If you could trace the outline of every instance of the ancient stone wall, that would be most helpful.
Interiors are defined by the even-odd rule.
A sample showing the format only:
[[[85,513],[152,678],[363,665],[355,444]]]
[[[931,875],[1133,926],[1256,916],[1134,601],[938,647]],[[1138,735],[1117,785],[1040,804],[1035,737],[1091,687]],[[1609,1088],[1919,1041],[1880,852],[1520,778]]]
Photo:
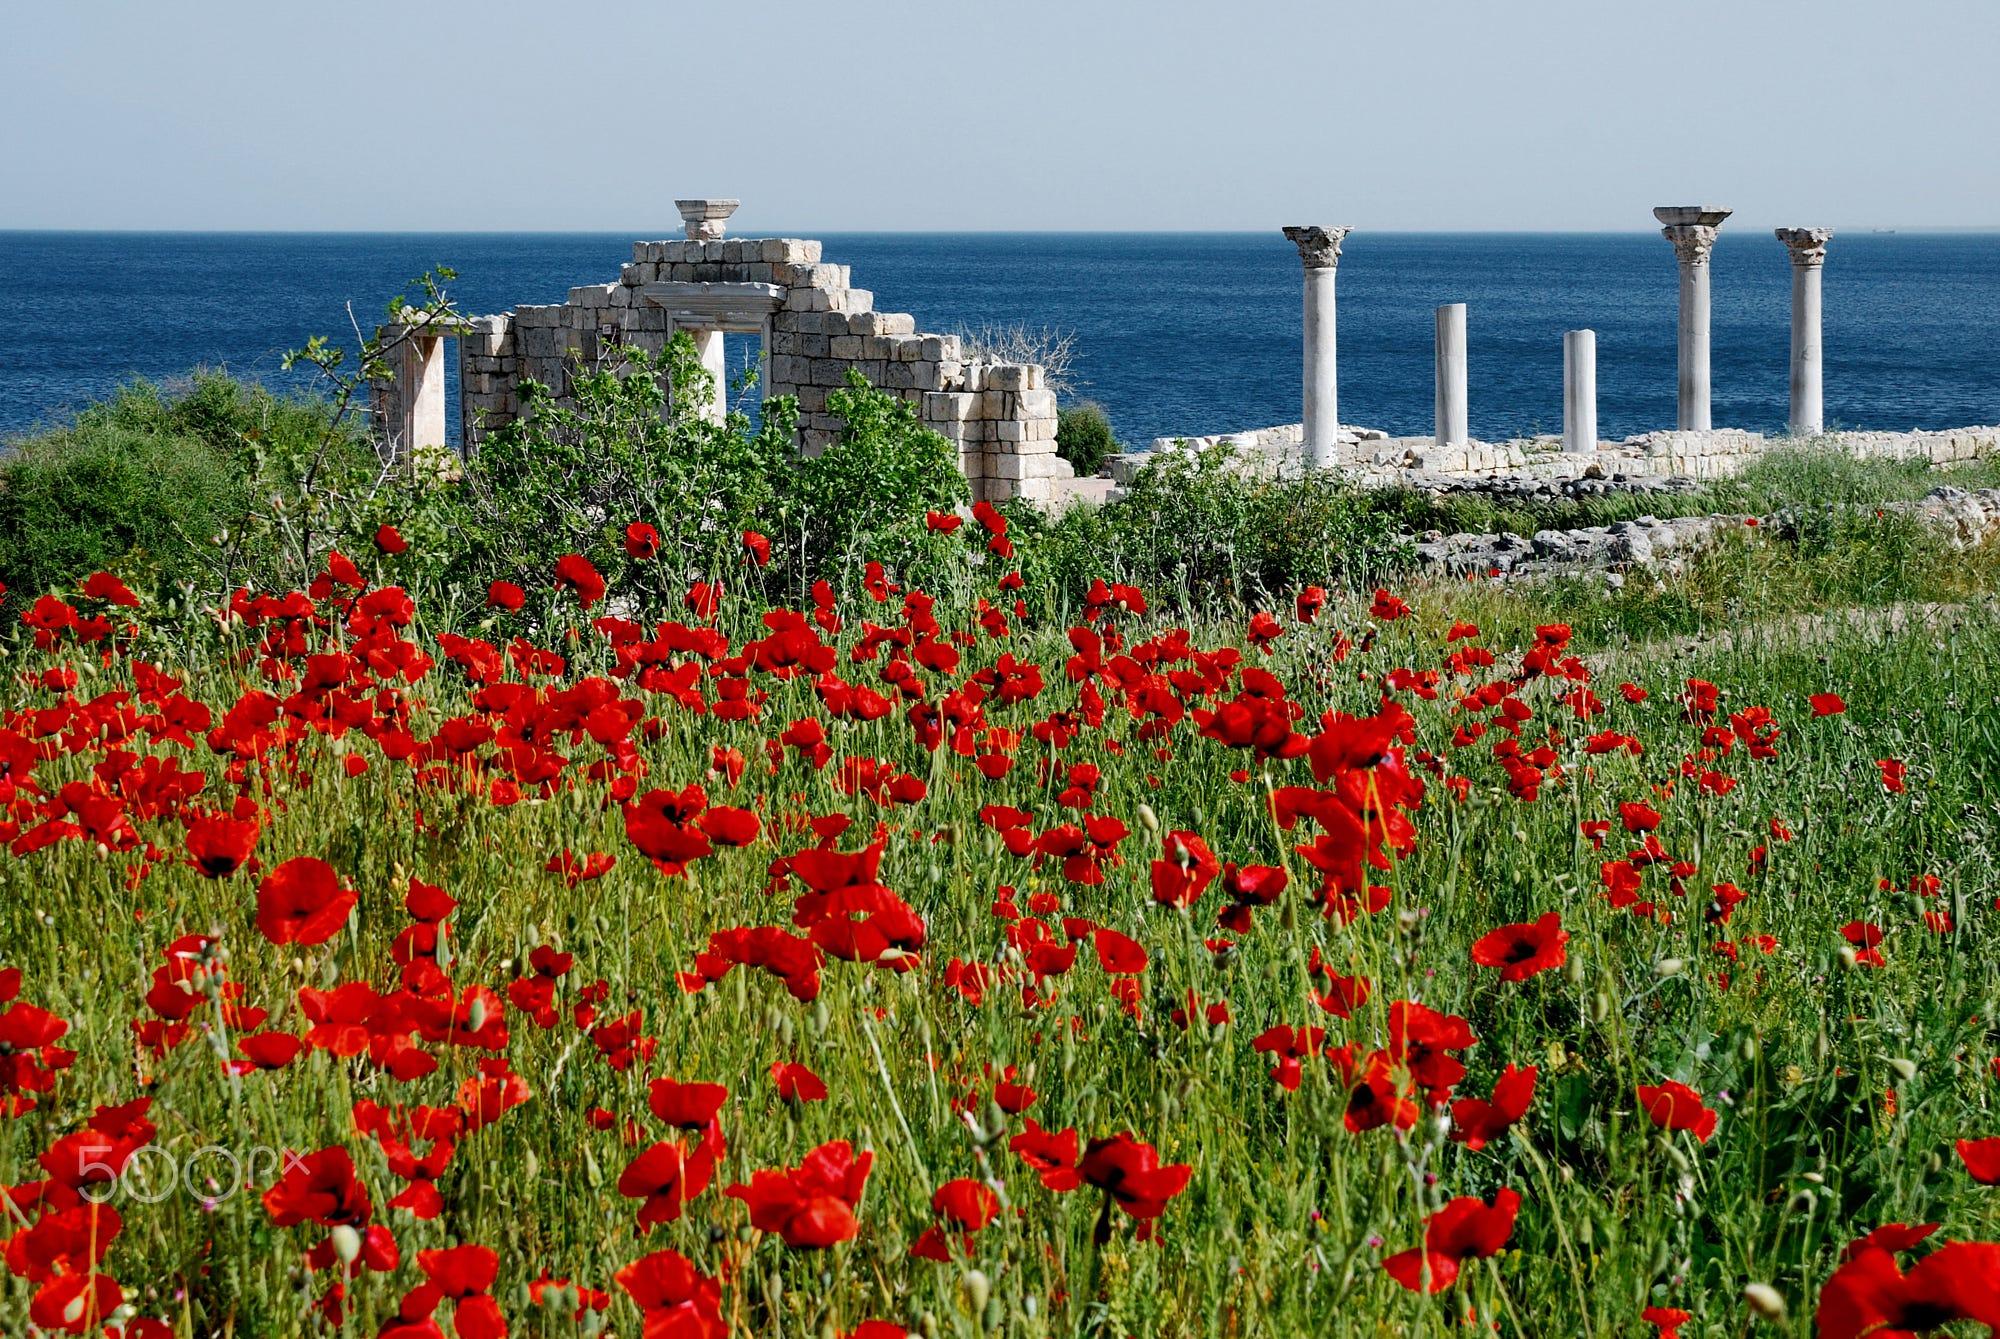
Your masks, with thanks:
[[[1056,453],[1056,403],[1038,365],[969,361],[958,337],[919,332],[912,315],[874,311],[873,294],[852,284],[849,266],[824,262],[818,240],[705,238],[637,242],[617,281],[573,289],[562,304],[524,305],[504,315],[476,317],[448,334],[459,339],[463,440],[467,447],[518,414],[517,385],[529,377],[567,396],[571,373],[623,345],[657,352],[682,328],[702,339],[724,331],[757,332],[763,340],[765,394],[797,398],[801,449],[814,453],[836,438],[840,421],[828,410],[828,396],[858,370],[872,385],[910,401],[923,422],[953,443],[976,500],[1053,500],[1074,472]],[[377,407],[385,422],[408,421],[397,402],[402,386],[377,387]]]

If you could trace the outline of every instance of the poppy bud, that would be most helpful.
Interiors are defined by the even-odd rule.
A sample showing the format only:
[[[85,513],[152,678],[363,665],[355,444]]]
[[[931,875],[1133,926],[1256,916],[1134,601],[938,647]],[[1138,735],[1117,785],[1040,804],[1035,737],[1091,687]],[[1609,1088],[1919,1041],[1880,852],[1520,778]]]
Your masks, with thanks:
[[[1739,1047],[1739,1055],[1744,1062],[1751,1063],[1757,1059],[1760,1050],[1758,1039],[1753,1035],[1746,1034],[1741,1041]]]
[[[1003,1306],[998,1298],[993,1298],[986,1307],[982,1319],[985,1330],[989,1332],[997,1331],[1004,1320],[1005,1315]]]
[[[488,1012],[484,996],[475,996],[467,1012],[467,1023],[469,1031],[476,1033],[482,1030],[487,1019]]]
[[[1899,1077],[1903,1082],[1908,1083],[1914,1081],[1917,1076],[1918,1068],[1914,1062],[1906,1058],[1896,1057],[1888,1060],[1889,1066]]]
[[[970,1269],[962,1276],[961,1283],[966,1293],[969,1309],[976,1313],[983,1313],[990,1298],[990,1281],[987,1275],[976,1269]]]
[[[1654,971],[1656,975],[1663,978],[1677,975],[1685,965],[1685,960],[1678,958],[1669,957],[1658,960],[1654,965]]]
[[[1157,834],[1160,829],[1159,820],[1155,812],[1149,805],[1142,802],[1137,807],[1136,813],[1140,826],[1150,834]]]
[[[1813,1055],[1816,1060],[1824,1061],[1832,1054],[1832,1042],[1823,1027],[1815,1036],[1813,1048]]]
[[[1794,1193],[1787,1206],[1789,1212],[1800,1215],[1809,1215],[1814,1207],[1814,1199],[1811,1192],[1803,1189]]]
[[[1849,969],[1857,967],[1858,955],[1853,946],[1849,944],[1843,944],[1838,948],[1838,953],[1843,965]]]
[[[1785,1303],[1781,1294],[1768,1284],[1752,1282],[1744,1288],[1744,1299],[1751,1309],[1757,1316],[1775,1323],[1783,1320],[1785,1316]]]
[[[532,1149],[526,1150],[523,1169],[525,1181],[532,1182],[539,1178],[539,1161]]]
[[[330,1240],[336,1254],[343,1264],[350,1265],[358,1258],[362,1244],[361,1236],[352,1226],[345,1224],[338,1224],[331,1229]]]
[[[1592,997],[1591,1010],[1592,1022],[1601,1024],[1606,1021],[1611,1013],[1612,1003],[1608,993],[1600,990]]]

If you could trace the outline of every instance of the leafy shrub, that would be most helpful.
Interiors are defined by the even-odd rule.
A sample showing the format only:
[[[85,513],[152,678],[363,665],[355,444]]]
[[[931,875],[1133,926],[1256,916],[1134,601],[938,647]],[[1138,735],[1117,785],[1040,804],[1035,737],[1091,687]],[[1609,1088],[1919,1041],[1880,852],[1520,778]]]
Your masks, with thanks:
[[[756,429],[740,414],[715,424],[704,415],[711,383],[685,334],[656,356],[633,348],[573,376],[568,400],[535,381],[522,383],[522,417],[488,435],[454,487],[417,490],[385,502],[402,513],[387,519],[412,526],[412,545],[433,548],[451,576],[478,590],[500,578],[531,587],[546,585],[554,561],[566,553],[580,553],[602,566],[624,562],[624,530],[634,522],[652,525],[660,538],[657,565],[663,587],[734,561],[743,529],[767,526],[791,455],[795,413],[790,400],[771,401]]]
[[[65,586],[97,570],[113,568],[171,591],[186,585],[215,600],[236,583],[278,584],[297,574],[285,542],[299,522],[299,508],[271,507],[271,498],[294,499],[298,473],[316,456],[326,479],[365,470],[372,453],[356,436],[335,430],[328,408],[319,400],[282,398],[221,373],[201,372],[177,395],[148,382],[134,382],[106,402],[84,409],[70,425],[13,442],[0,467],[0,578],[20,594]]]
[[[546,386],[523,384],[523,416],[487,438],[455,487],[415,489],[386,503],[415,545],[434,545],[446,578],[471,596],[496,578],[542,587],[557,557],[580,552],[601,568],[628,566],[624,530],[636,521],[654,527],[658,550],[635,564],[639,587],[656,594],[677,593],[690,580],[718,576],[741,561],[743,532],[754,529],[773,541],[773,566],[766,579],[800,592],[858,545],[893,562],[912,561],[929,546],[922,519],[928,509],[950,509],[964,500],[967,489],[950,442],[922,426],[910,402],[871,387],[857,374],[828,397],[829,409],[844,422],[839,438],[817,457],[801,458],[795,450],[796,403],[787,396],[766,401],[759,424],[738,413],[717,424],[704,415],[711,383],[685,334],[657,356],[635,349],[573,377],[570,398],[558,401]]]
[[[1058,455],[1071,464],[1079,476],[1096,475],[1102,471],[1108,459],[1121,451],[1107,415],[1101,406],[1092,401],[1059,410],[1056,440]]]
[[[1078,520],[1056,528],[1055,534],[1074,533],[1090,550],[1075,557],[1075,568],[1116,569],[1125,579],[1199,607],[1216,602],[1254,602],[1303,584],[1370,581],[1406,561],[1398,516],[1380,506],[1374,494],[1326,471],[1284,477],[1249,470],[1231,443],[1211,447],[1164,452],[1141,469],[1123,497],[1104,506],[1094,525]]]
[[[817,572],[839,557],[862,552],[890,563],[908,564],[929,545],[923,519],[930,510],[949,510],[968,499],[968,489],[951,442],[922,424],[911,401],[871,388],[859,373],[850,371],[847,386],[828,395],[828,409],[843,420],[839,438],[818,456],[801,461],[783,509],[789,538],[796,543],[802,572]]]

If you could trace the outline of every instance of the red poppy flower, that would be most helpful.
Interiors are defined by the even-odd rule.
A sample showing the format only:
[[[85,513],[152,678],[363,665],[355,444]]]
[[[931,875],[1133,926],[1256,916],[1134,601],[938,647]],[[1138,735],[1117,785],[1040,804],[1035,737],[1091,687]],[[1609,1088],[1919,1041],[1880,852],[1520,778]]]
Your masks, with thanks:
[[[408,547],[407,542],[393,525],[383,523],[374,534],[374,543],[378,550],[387,555],[394,556],[406,552]]]
[[[139,599],[121,579],[111,573],[99,571],[88,578],[80,586],[80,592],[83,596],[121,607],[136,608],[140,605]]]
[[[649,1339],[725,1339],[728,1329],[720,1311],[720,1288],[716,1280],[700,1273],[685,1257],[672,1250],[658,1250],[617,1270],[615,1280],[644,1314],[643,1334]]]
[[[661,540],[656,528],[645,522],[633,522],[625,528],[623,539],[624,550],[629,557],[636,560],[646,560],[654,558],[659,552]]]
[[[1693,1318],[1690,1312],[1677,1308],[1650,1306],[1641,1312],[1641,1320],[1657,1327],[1656,1339],[1680,1339],[1678,1328]]]
[[[770,1072],[781,1100],[796,1103],[824,1101],[830,1094],[826,1084],[808,1067],[802,1064],[776,1061],[771,1067]]]
[[[372,1202],[367,1190],[358,1179],[350,1154],[344,1147],[332,1146],[289,1162],[283,1177],[262,1196],[262,1203],[276,1227],[288,1227],[309,1221],[326,1227],[345,1225],[358,1228],[366,1224],[372,1213]]]
[[[1083,1181],[1103,1189],[1125,1213],[1142,1222],[1160,1217],[1169,1201],[1185,1189],[1192,1175],[1190,1164],[1161,1165],[1157,1149],[1123,1133],[1090,1141],[1076,1170]]]
[[[835,1141],[811,1151],[797,1168],[754,1171],[750,1182],[731,1185],[724,1193],[747,1204],[755,1229],[779,1234],[789,1248],[822,1249],[853,1238],[860,1228],[855,1214],[872,1162],[872,1153],[855,1154],[848,1141]]]
[[[1504,1134],[1525,1114],[1532,1102],[1538,1071],[1534,1065],[1521,1069],[1509,1064],[1496,1082],[1490,1101],[1476,1098],[1462,1098],[1452,1104],[1452,1138],[1475,1152]]]
[[[258,887],[256,921],[259,929],[272,944],[318,945],[332,938],[344,926],[358,899],[354,890],[342,887],[334,870],[327,862],[316,857],[302,856],[285,861],[266,875]]]
[[[1518,982],[1545,970],[1561,966],[1566,960],[1565,945],[1569,935],[1561,928],[1559,913],[1542,914],[1535,922],[1510,924],[1492,931],[1475,941],[1471,948],[1471,961],[1482,966],[1500,969],[1500,979],[1505,982]]]
[[[1512,1234],[1520,1202],[1518,1193],[1507,1187],[1496,1192],[1491,1206],[1476,1197],[1457,1197],[1427,1220],[1424,1246],[1393,1255],[1382,1262],[1385,1270],[1395,1281],[1411,1291],[1437,1292],[1451,1286],[1458,1278],[1462,1261],[1495,1255]]]
[[[521,610],[525,602],[525,592],[521,587],[513,583],[504,581],[495,581],[490,584],[487,599],[487,607],[513,612]]]
[[[682,1082],[669,1078],[656,1078],[649,1084],[648,1107],[656,1117],[668,1125],[687,1130],[703,1129],[715,1119],[728,1096],[728,1089],[719,1083]]]
[[[955,532],[963,523],[964,518],[955,514],[927,511],[926,516],[926,526],[930,531],[947,535]]]
[[[1956,1141],[1956,1150],[1967,1170],[1974,1180],[1985,1185],[2000,1185],[2000,1136],[1977,1139],[1961,1139]]]
[[[657,1223],[677,1221],[687,1201],[699,1195],[712,1179],[716,1160],[705,1142],[690,1150],[681,1140],[657,1142],[640,1153],[621,1174],[617,1184],[620,1195],[642,1201],[636,1221],[642,1231]]]
[[[220,878],[231,874],[250,857],[261,831],[259,822],[253,818],[237,818],[220,813],[198,816],[188,826],[185,841],[194,868],[207,877]]]
[[[1719,1113],[1703,1104],[1702,1094],[1677,1080],[1658,1085],[1641,1085],[1637,1090],[1639,1103],[1655,1126],[1670,1131],[1689,1131],[1701,1142],[1706,1143],[1716,1128]]]
[[[1076,1169],[1080,1143],[1077,1131],[1073,1128],[1053,1132],[1040,1127],[1033,1117],[1025,1117],[1023,1132],[1010,1138],[1009,1148],[1033,1170],[1046,1188],[1060,1193],[1075,1189],[1082,1181]]]
[[[1831,692],[1824,692],[1811,695],[1809,701],[1814,717],[1822,717],[1841,714],[1846,711],[1846,704],[1841,695]]]
[[[589,609],[603,598],[607,588],[605,582],[594,566],[582,555],[571,553],[558,559],[554,568],[555,585],[560,589],[567,588],[574,591],[583,607]]]
[[[1948,1243],[1925,1257],[1905,1273],[1896,1262],[1892,1249],[1863,1242],[1849,1248],[1850,1256],[1823,1285],[1814,1321],[1819,1339],[1861,1339],[1861,1335],[1889,1339],[1933,1332],[1956,1320],[1970,1320],[1988,1327],[2000,1327],[2000,1291],[1994,1284],[2000,1277],[2000,1243]]]
[[[932,1197],[932,1208],[940,1220],[940,1224],[926,1228],[909,1252],[914,1257],[948,1263],[951,1258],[951,1232],[959,1235],[962,1256],[971,1254],[974,1235],[990,1223],[998,1213],[1000,1205],[998,1194],[989,1186],[975,1179],[962,1178],[944,1184]]]
[[[750,559],[756,567],[761,568],[768,566],[771,556],[771,544],[766,536],[754,530],[744,530],[741,537]]]

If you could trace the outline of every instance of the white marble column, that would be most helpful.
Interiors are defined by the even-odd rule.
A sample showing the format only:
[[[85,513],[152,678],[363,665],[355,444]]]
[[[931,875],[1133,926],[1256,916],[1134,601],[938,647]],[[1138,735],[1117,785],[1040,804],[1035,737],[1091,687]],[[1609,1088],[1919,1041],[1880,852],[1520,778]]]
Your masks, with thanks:
[[[1298,249],[1304,272],[1303,385],[1303,449],[1307,463],[1321,468],[1336,463],[1339,433],[1336,345],[1335,279],[1342,240],[1352,230],[1346,227],[1290,226],[1281,231]]]
[[[1710,399],[1710,257],[1720,224],[1734,211],[1716,206],[1655,207],[1654,213],[1679,258],[1680,280],[1678,363],[1677,427],[1684,431],[1708,431],[1712,428]]]
[[[1435,315],[1434,371],[1434,408],[1435,440],[1439,447],[1463,445],[1469,440],[1467,391],[1466,304],[1458,303],[1437,307]]]
[[[385,400],[389,407],[385,425],[404,454],[423,448],[443,448],[447,443],[446,361],[444,336],[426,331],[411,333],[392,327],[386,329],[401,337],[392,355],[393,382]]]
[[[1596,343],[1594,330],[1582,329],[1565,332],[1563,336],[1563,411],[1564,417],[1563,448],[1566,453],[1595,453],[1598,449],[1596,378]]]
[[[702,365],[712,383],[713,391],[708,404],[704,407],[703,416],[710,421],[719,424],[725,420],[728,396],[727,372],[723,331],[716,329],[693,329],[688,332],[693,340]]]
[[[1798,436],[1814,436],[1824,431],[1822,363],[1822,274],[1831,228],[1778,228],[1774,235],[1788,247],[1792,266],[1789,433]]]

